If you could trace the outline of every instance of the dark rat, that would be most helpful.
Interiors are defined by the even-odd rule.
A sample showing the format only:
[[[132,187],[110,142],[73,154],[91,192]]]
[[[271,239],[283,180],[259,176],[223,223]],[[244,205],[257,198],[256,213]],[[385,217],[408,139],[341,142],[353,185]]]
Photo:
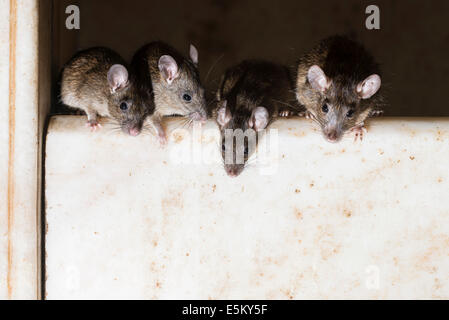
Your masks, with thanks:
[[[128,80],[128,73],[125,62],[119,54],[107,48],[98,47],[85,50],[78,53],[65,65],[62,72],[61,87],[61,99],[63,103],[70,107],[81,109],[86,112],[88,118],[87,125],[94,131],[101,126],[98,121],[98,116],[108,117],[114,119],[120,126],[123,131],[133,136],[139,135],[142,129],[143,123],[148,113],[146,109],[141,105],[135,102],[133,98],[133,90],[132,86]]]
[[[207,119],[205,95],[204,89],[201,84],[198,69],[198,50],[192,45],[190,45],[190,57],[186,58],[168,44],[158,41],[147,44],[139,49],[135,54],[131,62],[132,80],[136,87],[138,94],[138,98],[142,103],[146,104],[152,115],[149,119],[159,138],[162,144],[166,142],[166,135],[162,126],[162,117],[167,116],[177,115],[179,116],[188,117],[190,121],[204,121]]]
[[[293,83],[288,68],[271,62],[252,60],[247,60],[227,70],[222,78],[221,84],[217,92],[217,102],[216,119],[221,132],[222,155],[226,172],[230,176],[238,176],[244,168],[247,161],[257,147],[257,134],[250,134],[266,129],[273,120],[281,114],[284,115],[298,112],[293,91]],[[240,137],[240,143],[237,137],[239,132],[246,134],[247,139]],[[226,133],[235,134],[231,140]]]
[[[357,137],[363,138],[365,120],[369,117],[381,114],[382,97],[379,91],[381,84],[380,68],[374,59],[362,45],[343,36],[334,36],[324,40],[317,46],[299,60],[297,71],[297,99],[307,110],[306,114],[320,125],[325,138],[331,142],[339,142],[347,131],[354,131]]]

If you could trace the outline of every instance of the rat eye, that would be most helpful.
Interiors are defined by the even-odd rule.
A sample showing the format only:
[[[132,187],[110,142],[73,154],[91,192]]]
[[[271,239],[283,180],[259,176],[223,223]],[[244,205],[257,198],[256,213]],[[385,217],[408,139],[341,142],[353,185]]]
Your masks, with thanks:
[[[128,104],[127,102],[123,102],[120,104],[120,108],[123,112],[124,111],[128,110]]]
[[[354,110],[352,109],[351,109],[347,112],[346,116],[349,118],[352,118],[354,114]]]
[[[322,111],[325,113],[328,113],[329,109],[328,105],[326,104],[325,103],[322,107]]]
[[[193,99],[192,98],[189,94],[184,94],[182,98],[183,98],[184,101],[189,102]]]

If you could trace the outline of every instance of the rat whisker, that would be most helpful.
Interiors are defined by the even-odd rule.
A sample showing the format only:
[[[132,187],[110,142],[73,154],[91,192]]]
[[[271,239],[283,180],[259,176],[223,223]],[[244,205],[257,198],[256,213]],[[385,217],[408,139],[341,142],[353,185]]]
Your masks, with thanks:
[[[212,71],[218,63],[224,56],[224,54],[221,54],[212,65],[209,69],[207,73],[205,79],[206,84],[207,82],[207,81]]]

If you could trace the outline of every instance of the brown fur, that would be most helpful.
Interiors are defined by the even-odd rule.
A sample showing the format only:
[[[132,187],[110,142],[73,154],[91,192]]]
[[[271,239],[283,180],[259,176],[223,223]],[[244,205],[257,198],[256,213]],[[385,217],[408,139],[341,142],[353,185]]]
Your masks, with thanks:
[[[267,127],[278,115],[280,110],[289,110],[297,114],[299,107],[296,103],[293,91],[293,82],[289,72],[286,67],[269,62],[253,60],[247,60],[227,70],[225,74],[222,78],[221,84],[217,92],[217,110],[213,113],[216,119],[218,114],[218,109],[222,107],[225,101],[227,110],[230,114],[230,119],[225,126],[220,126],[222,139],[222,155],[225,160],[225,131],[228,129],[236,130],[240,129],[244,132],[251,128],[248,124],[254,110],[259,106],[265,107],[268,112],[268,117],[269,121]],[[243,153],[245,163],[255,150],[249,150],[246,142],[238,147],[237,143],[233,143],[233,150],[234,162],[231,164],[225,164],[226,171],[238,175],[243,169],[245,164],[236,164],[235,157],[239,147],[241,152],[246,148],[246,152]]]
[[[151,122],[160,136],[165,135],[161,126],[161,118],[165,116],[179,115],[186,117],[190,116],[196,112],[206,117],[206,105],[203,86],[202,87],[197,66],[189,59],[186,58],[171,46],[162,42],[157,41],[147,44],[137,51],[132,60],[131,66],[132,74],[132,81],[138,89],[140,102],[146,104],[149,110],[154,111]],[[159,59],[164,55],[168,55],[174,58],[179,67],[179,76],[170,86],[166,83],[162,76],[158,66]],[[187,102],[182,99],[183,93],[189,93],[193,101]]]
[[[70,107],[80,109],[86,112],[89,121],[96,121],[97,115],[111,118],[117,121],[124,131],[128,131],[129,128],[134,127],[142,128],[143,121],[147,115],[146,109],[138,104],[134,103],[133,94],[133,88],[129,84],[125,87],[120,89],[116,92],[112,94],[107,78],[108,72],[112,65],[116,64],[120,64],[126,67],[125,61],[115,52],[109,49],[97,47],[82,51],[75,55],[65,66],[62,73],[61,90],[61,99],[63,103]],[[120,104],[124,101],[128,102],[131,106],[127,112],[120,111]]]
[[[357,85],[373,74],[381,75],[379,67],[370,54],[359,44],[344,37],[334,36],[324,40],[300,59],[298,63],[296,85],[296,94],[298,102],[303,105],[323,129],[329,121],[329,115],[322,111],[323,104],[327,103],[334,108],[336,119],[332,119],[339,124],[342,133],[359,126],[363,126],[364,120],[384,106],[380,89],[374,96],[365,100],[360,98],[356,91]],[[331,81],[330,87],[323,93],[316,91],[310,84],[308,80],[308,71],[312,65],[318,65]],[[355,114],[350,118],[345,116],[351,108]]]

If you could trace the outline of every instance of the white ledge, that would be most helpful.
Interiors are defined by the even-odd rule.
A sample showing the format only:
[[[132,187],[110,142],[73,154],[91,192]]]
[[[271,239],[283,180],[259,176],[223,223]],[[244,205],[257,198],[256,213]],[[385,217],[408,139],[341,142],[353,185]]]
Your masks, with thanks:
[[[256,161],[235,179],[225,175],[218,152],[213,154],[209,163],[195,162],[180,164],[176,157],[180,150],[190,150],[189,142],[202,140],[201,146],[207,150],[218,150],[219,133],[214,123],[208,122],[201,135],[188,139],[189,132],[172,133],[167,147],[162,150],[150,135],[131,137],[106,129],[91,134],[84,126],[85,118],[66,116],[52,118],[48,131],[46,157],[46,216],[48,227],[46,238],[47,297],[51,299],[80,298],[239,299],[365,298],[370,299],[449,298],[449,118],[415,119],[373,119],[363,142],[354,143],[352,136],[337,144],[327,143],[311,122],[304,119],[279,120],[270,127],[278,130],[278,152],[271,159],[276,165],[274,171],[262,172]]]

